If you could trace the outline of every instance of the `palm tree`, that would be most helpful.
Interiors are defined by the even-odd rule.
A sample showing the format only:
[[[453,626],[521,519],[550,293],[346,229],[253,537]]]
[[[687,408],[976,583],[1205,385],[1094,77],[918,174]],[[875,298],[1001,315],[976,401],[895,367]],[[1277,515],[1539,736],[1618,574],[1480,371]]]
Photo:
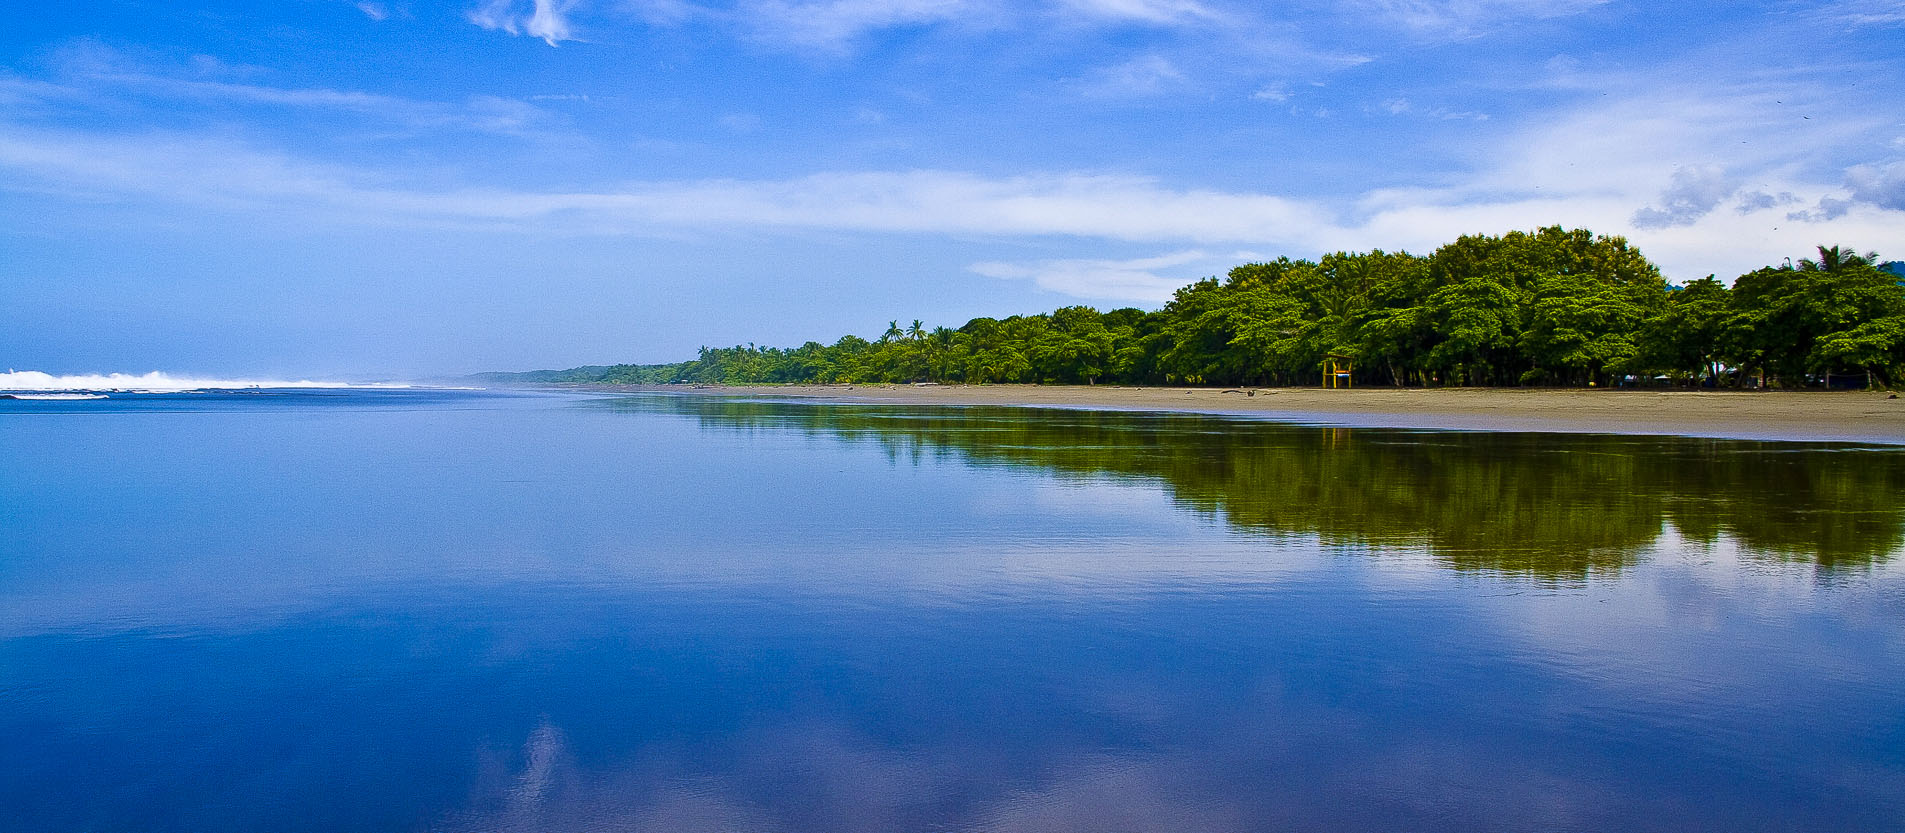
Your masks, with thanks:
[[[908,339],[917,341],[923,339],[926,334],[921,320],[915,319],[907,330],[905,334]]]
[[[880,339],[881,342],[890,342],[898,339],[902,337],[903,333],[896,320],[889,321],[889,326]]]
[[[1836,272],[1842,269],[1863,266],[1871,266],[1878,263],[1879,257],[1878,252],[1869,252],[1862,255],[1853,250],[1843,248],[1835,245],[1831,247],[1821,246],[1816,247],[1819,255],[1818,261],[1808,258],[1800,260],[1798,267],[1799,271],[1813,271]]]

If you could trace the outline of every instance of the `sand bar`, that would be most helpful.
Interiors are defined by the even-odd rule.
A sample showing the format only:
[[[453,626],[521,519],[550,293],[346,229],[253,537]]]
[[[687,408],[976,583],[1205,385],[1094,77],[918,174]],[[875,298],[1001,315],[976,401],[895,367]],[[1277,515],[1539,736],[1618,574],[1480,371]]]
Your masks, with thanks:
[[[1642,434],[1799,441],[1839,441],[1905,444],[1905,398],[1869,391],[1799,392],[1507,389],[1436,389],[1200,388],[1091,386],[874,384],[870,385],[702,386],[580,386],[592,390],[783,398],[814,401],[927,405],[980,405],[1084,408],[1240,415],[1303,423],[1397,428]]]

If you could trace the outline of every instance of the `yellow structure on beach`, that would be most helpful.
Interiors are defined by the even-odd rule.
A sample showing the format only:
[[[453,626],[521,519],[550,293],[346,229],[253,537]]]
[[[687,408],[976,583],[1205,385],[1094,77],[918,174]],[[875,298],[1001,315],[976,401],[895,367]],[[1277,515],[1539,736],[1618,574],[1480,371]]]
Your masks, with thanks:
[[[1323,377],[1324,387],[1328,389],[1347,388],[1351,387],[1351,375],[1353,367],[1352,357],[1342,354],[1332,353],[1327,355],[1323,362]]]

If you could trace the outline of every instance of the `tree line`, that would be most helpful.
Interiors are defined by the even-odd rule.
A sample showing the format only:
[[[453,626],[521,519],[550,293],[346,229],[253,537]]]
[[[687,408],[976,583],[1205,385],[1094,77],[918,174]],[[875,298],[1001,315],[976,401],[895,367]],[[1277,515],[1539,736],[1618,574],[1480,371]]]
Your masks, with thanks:
[[[1810,386],[1838,377],[1891,388],[1905,377],[1905,266],[1836,246],[1819,248],[1815,256],[1751,271],[1726,284],[1712,276],[1677,286],[1664,280],[1657,267],[1621,237],[1557,227],[1462,237],[1426,256],[1378,251],[1247,264],[1179,289],[1162,309],[1067,307],[1043,314],[974,319],[955,329],[894,322],[874,341],[853,335],[784,349],[751,345],[701,349],[697,359],[673,364],[601,366],[498,376],[520,381],[658,384],[855,383],[887,382],[1250,385],[1312,385],[1321,383],[1326,358],[1349,362],[1355,385],[1582,386],[1660,380],[1673,384]]]

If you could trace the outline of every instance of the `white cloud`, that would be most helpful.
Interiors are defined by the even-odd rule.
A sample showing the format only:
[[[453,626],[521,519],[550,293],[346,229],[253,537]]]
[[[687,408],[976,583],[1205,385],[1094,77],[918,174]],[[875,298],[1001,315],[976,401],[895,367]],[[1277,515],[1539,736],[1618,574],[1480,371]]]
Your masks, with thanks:
[[[483,4],[469,11],[466,16],[469,21],[485,29],[502,31],[512,35],[522,34],[541,39],[553,47],[563,40],[576,40],[568,16],[579,0],[532,0],[526,9],[520,0],[486,0]]]
[[[1697,82],[1662,84],[1654,78],[1598,78],[1593,86],[1611,94],[1574,109],[1555,112],[1525,128],[1477,146],[1472,169],[1444,186],[1372,190],[1363,197],[1354,247],[1403,246],[1419,252],[1461,234],[1558,224],[1626,235],[1673,279],[1697,278],[1715,272],[1725,279],[1809,249],[1824,235],[1863,247],[1884,248],[1905,224],[1905,217],[1873,200],[1856,201],[1846,185],[1821,176],[1820,160],[1870,147],[1870,137],[1889,128],[1882,117],[1855,113],[1822,122],[1790,118],[1793,108],[1819,108],[1817,88],[1787,78],[1719,86]],[[1709,167],[1725,171],[1730,180],[1752,189],[1739,211],[1719,212],[1704,204],[1725,186],[1681,171]],[[1790,220],[1785,211],[1792,205],[1816,205],[1827,203]],[[1644,211],[1651,203],[1662,217]],[[1768,195],[1776,207],[1752,194]]]
[[[383,21],[392,16],[389,8],[380,3],[366,1],[356,3],[356,8],[366,16],[375,21]]]
[[[1253,93],[1251,97],[1256,100],[1284,103],[1291,99],[1292,94],[1286,85],[1278,84],[1272,84],[1264,87]]]
[[[460,129],[523,136],[551,122],[552,114],[521,100],[478,95],[457,104],[348,90],[284,87],[233,79],[263,74],[255,68],[232,66],[208,56],[195,56],[186,68],[143,64],[105,45],[89,42],[64,49],[57,58],[64,84],[0,81],[0,102],[10,91],[64,107],[87,106],[121,107],[145,97],[173,101],[190,100],[240,106],[335,111],[373,118],[378,129]]]
[[[476,187],[434,191],[391,186],[386,175],[311,162],[226,141],[160,134],[116,136],[0,128],[0,165],[20,173],[16,187],[32,180],[52,189],[85,188],[103,192],[231,206],[310,207],[371,221],[459,221],[557,231],[638,232],[659,227],[720,227],[751,226],[894,232],[1080,236],[1132,240],[1309,240],[1330,226],[1316,207],[1272,195],[1169,188],[1150,178],[1107,174],[1044,174],[995,179],[948,171],[832,172],[784,180],[708,180],[632,183],[618,188],[569,192],[516,191]],[[207,159],[221,160],[216,169],[204,165]]]
[[[1245,18],[1197,0],[1044,0],[1032,3],[1003,0],[728,0],[724,2],[690,2],[686,0],[622,0],[621,6],[628,14],[653,25],[676,25],[692,20],[708,21],[763,43],[839,52],[873,31],[904,27],[953,26],[969,31],[1014,30],[1023,33],[1056,23],[1086,26],[1132,24],[1156,27],[1207,26],[1217,24],[1251,29],[1252,45],[1261,46],[1265,33],[1247,23]]]
[[[1143,97],[1158,94],[1189,82],[1187,76],[1170,60],[1160,55],[1143,56],[1120,64],[1097,69],[1079,81],[1080,88],[1087,96],[1103,98]]]
[[[1272,60],[1314,72],[1368,62],[1367,55],[1323,51],[1286,16],[1244,5],[1188,0],[845,0],[615,0],[608,4],[578,0],[534,0],[537,11],[546,8],[562,26],[553,32],[540,31],[530,24],[536,14],[524,11],[529,0],[483,0],[465,16],[484,28],[557,40],[568,39],[570,12],[594,12],[601,26],[633,21],[660,27],[704,24],[709,31],[776,47],[844,54],[872,33],[903,28],[930,28],[971,34],[1008,32],[1014,39],[1041,42],[1053,37],[1076,37],[1079,30],[1116,26],[1195,29],[1202,38],[1195,45],[1195,52],[1229,68]]]
[[[894,27],[923,25],[964,18],[975,11],[978,5],[970,0],[747,0],[737,6],[734,12],[740,23],[760,40],[829,49],[839,49],[868,31]]]
[[[506,31],[511,34],[520,34],[520,26],[516,6],[516,0],[486,0],[483,4],[467,13],[466,18],[472,23],[485,29]]]
[[[1080,298],[1162,303],[1169,300],[1177,289],[1199,278],[1223,271],[1250,257],[1247,252],[1215,257],[1200,250],[1189,250],[1154,257],[1126,260],[1084,259],[1045,260],[1031,263],[981,262],[968,267],[972,272],[993,278],[1031,281],[1040,288]]]
[[[1750,191],[1742,194],[1734,209],[1741,214],[1748,214],[1778,207],[1791,205],[1800,202],[1798,198],[1789,192],[1782,192],[1774,194],[1763,191]]]
[[[41,81],[17,78],[0,73],[0,112],[17,117],[25,115],[31,110],[55,110],[72,105],[73,101],[84,97],[80,91],[68,86]]]
[[[434,109],[432,104],[369,93],[318,88],[283,88],[264,85],[178,79],[132,73],[92,76],[97,80],[144,88],[149,91],[169,96],[220,99],[241,103],[306,108],[325,108],[363,112],[424,109]]]
[[[475,96],[460,105],[368,93],[317,88],[282,88],[263,85],[188,80],[131,74],[114,76],[98,76],[99,80],[143,87],[149,91],[180,98],[219,99],[235,103],[277,107],[338,110],[379,117],[388,122],[414,128],[456,128],[513,135],[520,135],[548,121],[550,114],[527,102],[491,96]]]
[[[565,16],[574,4],[573,0],[535,0],[533,12],[525,23],[525,31],[528,35],[540,38],[550,45],[555,47],[560,41],[573,39],[571,28]]]
[[[1392,116],[1402,116],[1407,115],[1444,121],[1458,120],[1488,121],[1488,114],[1474,111],[1453,111],[1443,107],[1425,108],[1416,104],[1405,98],[1392,98],[1384,101],[1374,107],[1365,107],[1365,112],[1383,113]]]
[[[1631,218],[1637,228],[1650,229],[1691,225],[1712,211],[1723,201],[1732,196],[1737,189],[1729,180],[1724,170],[1717,166],[1702,165],[1685,167],[1674,172],[1671,185],[1661,194],[1659,208],[1651,205],[1638,210]]]
[[[1787,221],[1802,223],[1815,223],[1836,220],[1847,215],[1854,206],[1854,201],[1827,196],[1820,198],[1813,209],[1789,212],[1786,216]]]
[[[736,0],[730,4],[705,4],[674,0],[626,0],[624,5],[639,18],[656,25],[674,25],[693,19],[713,20],[736,28],[763,42],[839,51],[867,33],[884,29],[954,23],[971,28],[991,29],[1001,25],[1024,25],[1043,16],[1036,10],[994,0]],[[1053,0],[1047,5],[1059,19],[1090,22],[1118,22],[1170,26],[1230,19],[1197,0]]]
[[[1191,0],[1061,0],[1063,7],[1083,17],[1166,25],[1222,19],[1222,15],[1205,5]]]
[[[1573,108],[1549,112],[1520,129],[1475,147],[1474,175],[1448,190],[1462,201],[1486,199],[1492,194],[1536,192],[1540,195],[1617,196],[1631,200],[1627,213],[1658,199],[1680,169],[1698,166],[1717,166],[1742,183],[1761,190],[1819,191],[1838,187],[1818,178],[1822,162],[1835,154],[1868,152],[1872,136],[1888,129],[1886,116],[1851,112],[1830,120],[1803,121],[1790,116],[1798,110],[1831,110],[1824,92],[1796,80],[1775,78],[1748,82],[1706,82],[1663,83],[1658,75],[1598,78],[1593,85],[1606,93]]]
[[[1754,177],[1755,188],[1811,203],[1827,198],[1844,201],[1843,211],[1797,223],[1765,211],[1709,212],[1688,225],[1631,229],[1632,214],[1673,178],[1626,157],[1610,159],[1602,176],[1564,173],[1527,179],[1529,158],[1510,158],[1465,186],[1370,191],[1347,218],[1318,201],[1264,192],[1172,187],[1149,177],[1094,173],[1055,173],[993,178],[952,171],[845,171],[774,180],[713,179],[637,182],[589,190],[516,190],[478,186],[434,189],[406,185],[402,174],[328,165],[223,140],[164,134],[112,135],[0,126],[0,187],[82,198],[197,204],[218,210],[288,212],[310,222],[485,228],[531,234],[651,234],[748,229],[1016,237],[1069,237],[1119,241],[1238,245],[1296,255],[1376,247],[1424,252],[1459,235],[1558,224],[1628,235],[1673,278],[1736,275],[1815,245],[1824,235],[1863,248],[1895,248],[1902,215],[1872,200],[1853,201],[1844,189],[1786,176]],[[986,264],[989,273],[1032,280],[1058,291],[1155,300],[1187,275],[1171,270],[1183,253],[1161,259]],[[1529,154],[1551,153],[1554,137],[1531,136]],[[1893,168],[1879,168],[1872,193],[1884,198]],[[1580,125],[1564,119],[1552,129],[1566,134]]]
[[[1359,5],[1369,12],[1424,35],[1438,37],[1467,37],[1483,31],[1511,26],[1524,20],[1562,17],[1580,13],[1609,2],[1611,0],[1359,0]]]
[[[1905,160],[1882,165],[1867,164],[1853,167],[1847,171],[1847,185],[1854,200],[1892,210],[1905,211]]]
[[[416,165],[329,164],[238,139],[151,132],[108,133],[27,125],[24,107],[0,117],[0,187],[49,194],[297,213],[315,221],[484,227],[545,234],[670,234],[747,228],[1013,237],[1054,236],[1206,246],[1243,246],[1296,255],[1375,247],[1424,251],[1460,235],[1559,224],[1628,235],[1675,278],[1738,274],[1829,239],[1868,248],[1895,248],[1905,204],[1905,165],[1892,153],[1862,165],[1821,166],[1835,154],[1869,153],[1897,130],[1883,116],[1854,111],[1830,120],[1792,120],[1792,109],[1833,110],[1804,84],[1774,78],[1764,88],[1601,79],[1596,86],[1613,94],[1473,143],[1469,163],[1416,176],[1417,185],[1374,189],[1346,201],[1279,190],[1274,184],[1225,188],[1180,185],[1124,173],[1050,171],[988,177],[952,170],[837,170],[779,179],[693,179],[596,184],[567,189],[488,187],[480,176],[449,185],[422,184]],[[420,103],[349,92],[281,89],[225,81],[135,80],[175,95],[203,95],[276,105],[396,112]],[[1115,286],[1128,295],[1158,294],[1163,268],[1117,261],[1056,262],[1016,266],[1052,286]],[[474,124],[484,115],[500,130],[536,116],[523,102],[496,100],[432,112]],[[1171,79],[1182,74],[1162,58],[1131,71],[1131,78]],[[37,99],[45,90],[0,83],[0,96]],[[1745,188],[1733,211],[1718,211],[1735,184]]]
[[[1823,20],[1853,28],[1874,27],[1905,26],[1905,5],[1895,0],[1839,0],[1822,5],[1814,10],[1814,15]]]

